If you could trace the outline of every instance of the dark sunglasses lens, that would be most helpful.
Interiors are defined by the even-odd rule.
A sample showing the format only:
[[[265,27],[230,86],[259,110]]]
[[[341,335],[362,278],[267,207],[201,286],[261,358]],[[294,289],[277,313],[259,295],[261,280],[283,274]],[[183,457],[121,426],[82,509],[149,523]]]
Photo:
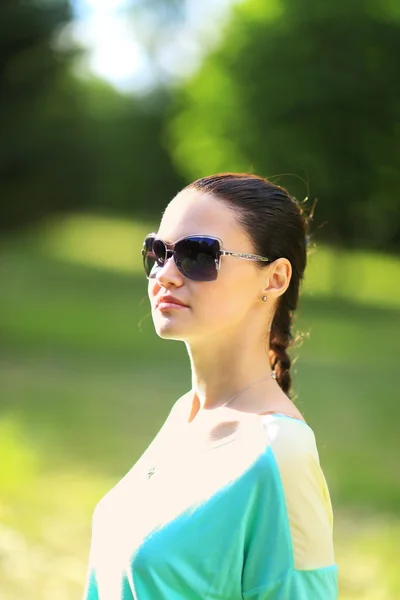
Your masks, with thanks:
[[[219,256],[220,246],[219,241],[212,238],[199,236],[193,236],[180,241],[175,245],[175,261],[177,267],[183,275],[192,280],[199,281],[212,281],[216,279],[218,274],[217,265]]]
[[[153,243],[153,253],[154,253],[157,264],[158,265],[156,266],[163,267],[165,263],[166,253],[166,247],[163,241],[159,240],[160,239],[155,239]]]
[[[147,277],[149,277],[152,271],[156,261],[156,257],[153,250],[153,244],[155,238],[150,236],[146,238],[144,242],[142,251],[143,263],[144,269]]]
[[[165,262],[166,250],[166,246],[162,241],[150,236],[146,238],[144,244],[142,252],[143,258],[144,267],[147,277],[154,277],[157,268],[162,268]]]

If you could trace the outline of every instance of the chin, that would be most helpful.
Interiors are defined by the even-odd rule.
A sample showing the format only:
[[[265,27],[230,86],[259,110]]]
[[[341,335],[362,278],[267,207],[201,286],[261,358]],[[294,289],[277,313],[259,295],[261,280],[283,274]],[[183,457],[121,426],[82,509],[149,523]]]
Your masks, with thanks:
[[[187,329],[180,324],[176,323],[173,319],[163,318],[162,320],[158,320],[154,324],[155,329],[156,333],[160,338],[181,341],[185,341],[187,334]]]
[[[174,328],[163,327],[161,328],[159,327],[155,329],[155,330],[158,336],[162,339],[180,341],[186,341],[187,336],[185,336],[182,332],[181,334],[177,332]]]

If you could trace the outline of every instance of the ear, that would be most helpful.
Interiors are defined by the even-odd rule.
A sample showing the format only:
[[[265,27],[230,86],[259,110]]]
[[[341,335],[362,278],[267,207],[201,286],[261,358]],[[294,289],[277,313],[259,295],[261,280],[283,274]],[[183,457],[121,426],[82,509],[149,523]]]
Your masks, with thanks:
[[[267,283],[263,290],[263,295],[266,295],[270,297],[279,297],[286,291],[290,283],[292,272],[291,262],[285,258],[279,258],[269,265],[267,272]]]

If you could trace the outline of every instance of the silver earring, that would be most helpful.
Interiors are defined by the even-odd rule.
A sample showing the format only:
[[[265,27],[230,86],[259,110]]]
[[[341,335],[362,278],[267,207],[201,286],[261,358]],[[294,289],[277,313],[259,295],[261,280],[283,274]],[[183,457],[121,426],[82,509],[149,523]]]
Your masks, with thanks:
[[[267,296],[263,296],[262,299],[263,302],[267,301]]]

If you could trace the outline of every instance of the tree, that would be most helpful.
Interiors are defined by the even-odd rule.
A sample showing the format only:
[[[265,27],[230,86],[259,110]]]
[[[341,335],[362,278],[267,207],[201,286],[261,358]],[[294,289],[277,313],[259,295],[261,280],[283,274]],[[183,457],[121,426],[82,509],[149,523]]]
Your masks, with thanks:
[[[72,52],[58,53],[54,47],[54,36],[70,17],[68,0],[41,2],[14,0],[4,0],[0,7],[0,116],[1,159],[0,164],[1,197],[0,220],[2,228],[11,228],[36,218],[50,209],[55,210],[70,203],[73,197],[70,183],[73,179],[83,181],[82,169],[76,169],[77,161],[69,164],[68,158],[77,151],[74,141],[77,130],[81,130],[80,111],[73,89],[73,82],[68,70],[73,57]]]
[[[56,212],[82,209],[154,214],[159,212],[182,185],[182,180],[175,172],[161,138],[170,97],[169,93],[161,87],[145,98],[123,97],[109,85],[92,77],[82,81],[75,78],[71,69],[77,50],[60,51],[54,40],[70,17],[68,0],[27,1],[19,0],[5,0],[0,7],[0,135],[1,139],[0,182],[0,229],[13,230]]]
[[[340,245],[398,249],[400,245],[399,199],[400,173],[400,79],[396,76],[397,58],[400,53],[400,19],[381,4],[379,8],[357,0],[342,3],[305,0],[300,4],[294,0],[247,0],[234,9],[221,46],[207,57],[201,69],[184,87],[176,103],[169,129],[171,147],[177,166],[189,178],[223,170],[252,170],[267,176],[290,172],[308,181],[311,197],[317,197],[316,224],[326,223],[318,235]],[[305,185],[294,178],[279,177],[278,181],[290,189],[299,200],[305,196]]]

